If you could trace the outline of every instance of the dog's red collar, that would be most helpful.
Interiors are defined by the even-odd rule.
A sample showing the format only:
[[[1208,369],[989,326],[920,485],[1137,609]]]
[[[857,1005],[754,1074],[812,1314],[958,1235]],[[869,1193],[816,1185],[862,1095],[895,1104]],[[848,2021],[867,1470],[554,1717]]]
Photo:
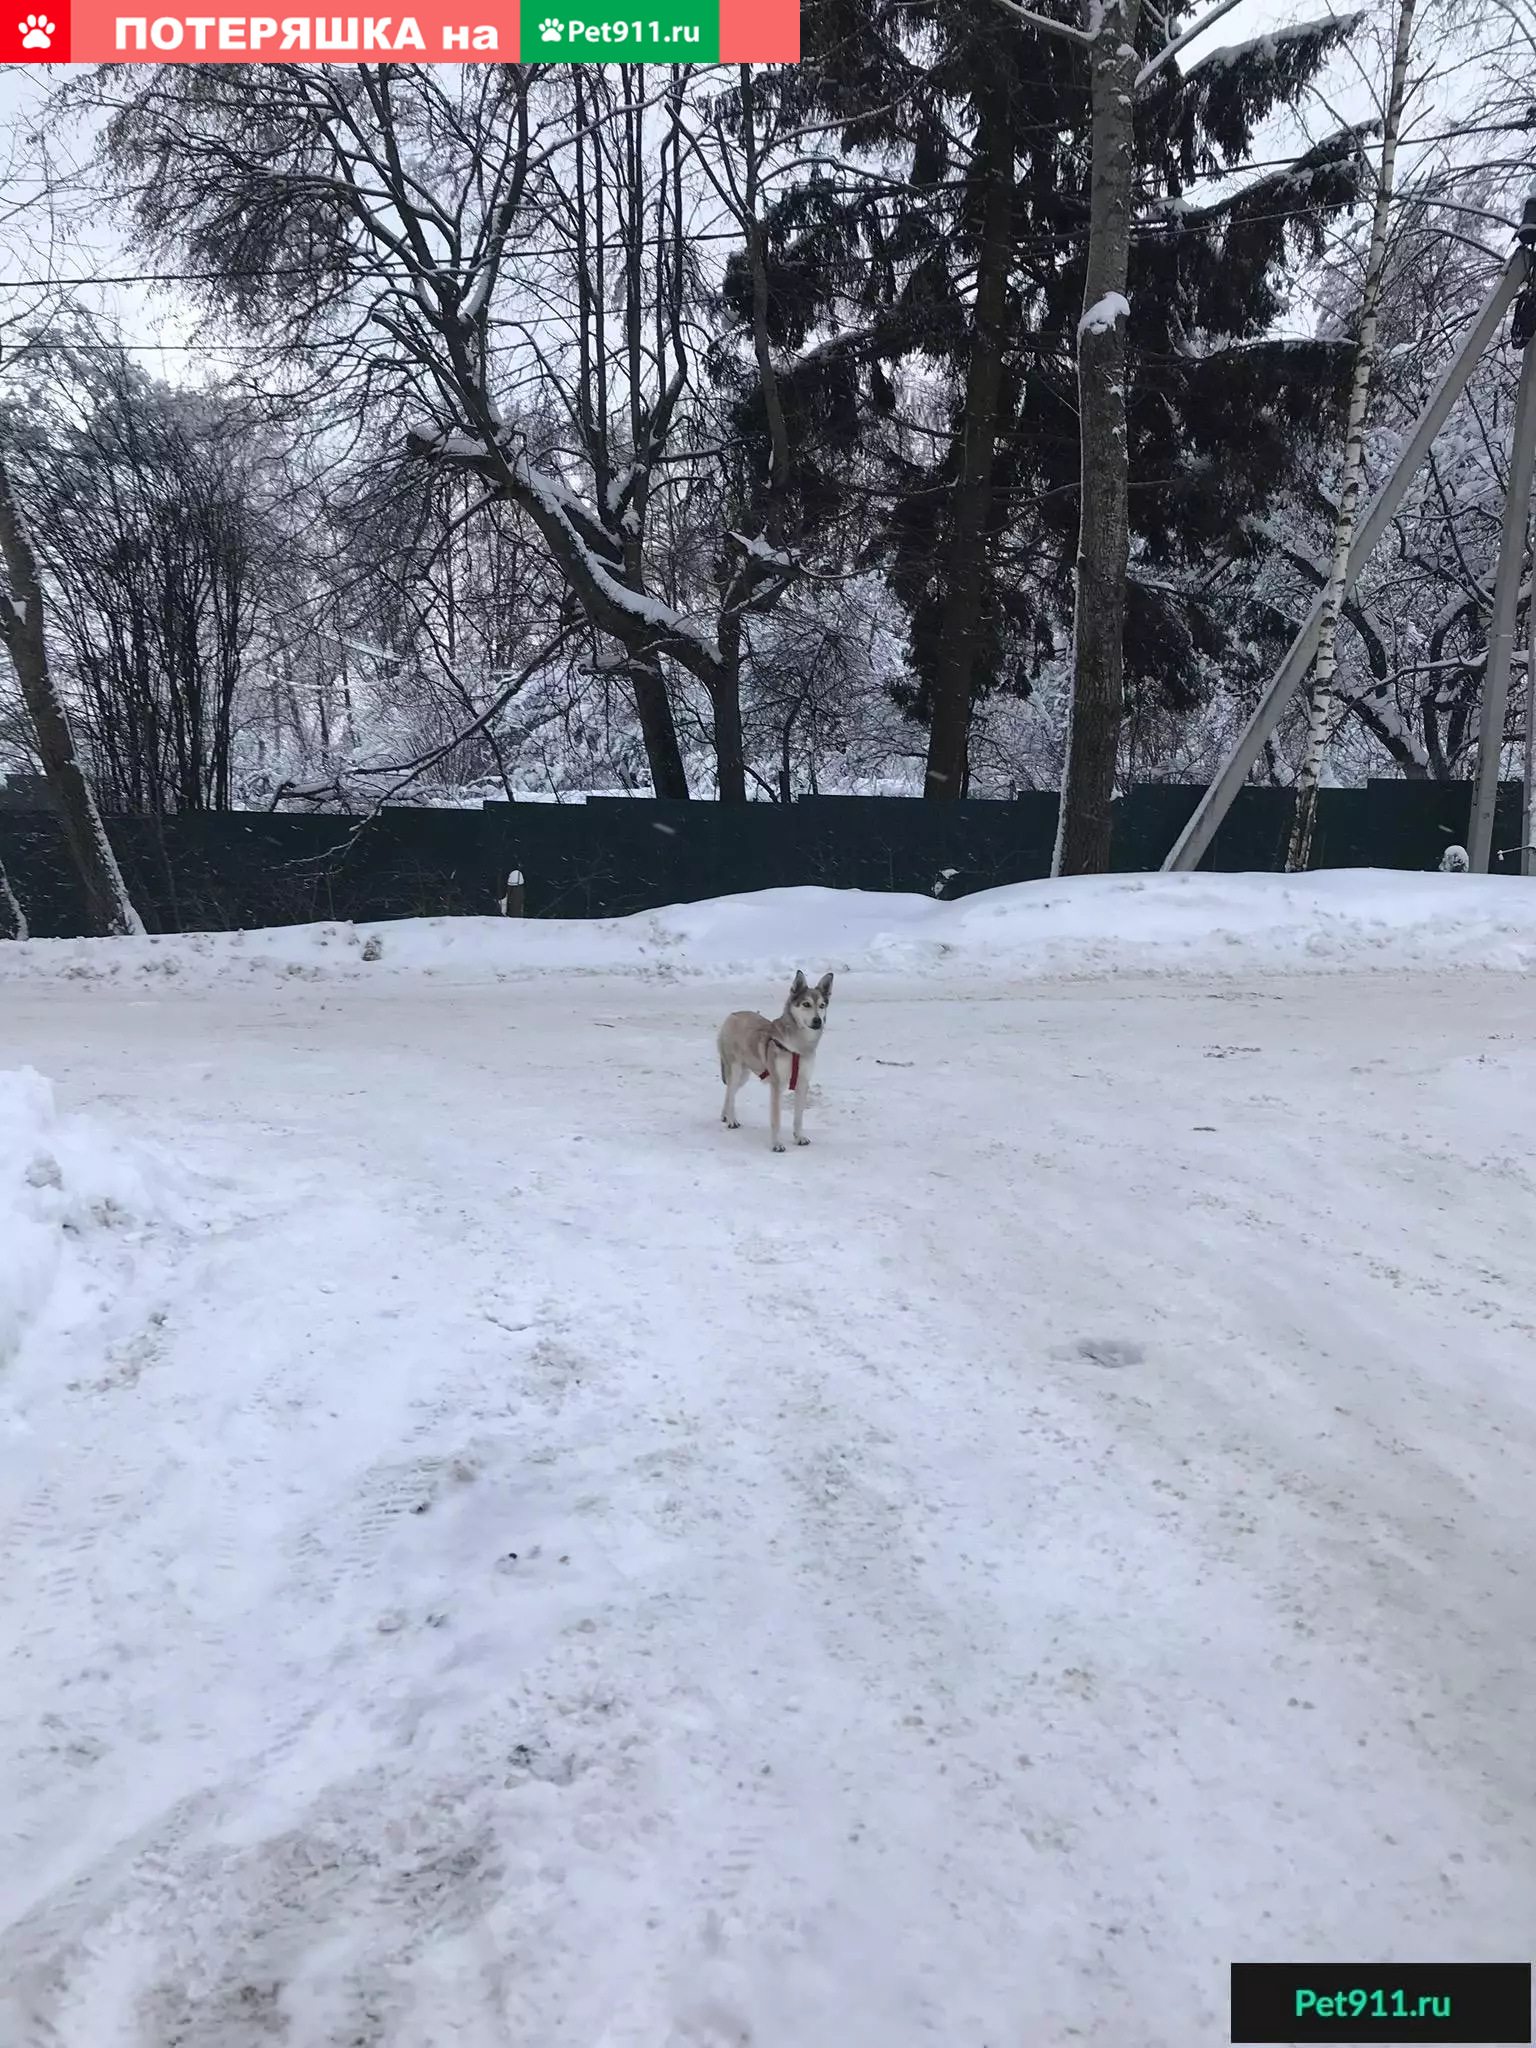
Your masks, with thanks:
[[[789,1052],[792,1064],[789,1087],[791,1092],[798,1092],[800,1068],[800,1055],[776,1041],[768,1040],[769,1044],[777,1049]],[[770,1070],[764,1070],[759,1077],[766,1081],[770,1079]]]

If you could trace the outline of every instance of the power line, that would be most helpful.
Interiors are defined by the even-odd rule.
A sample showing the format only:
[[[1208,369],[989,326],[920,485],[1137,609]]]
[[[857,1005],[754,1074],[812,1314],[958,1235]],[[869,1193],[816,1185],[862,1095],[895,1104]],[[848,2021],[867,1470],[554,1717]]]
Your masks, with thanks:
[[[1532,135],[1536,141],[1536,111],[1522,120],[1460,126],[1436,134],[1405,137],[1403,142],[1410,147],[1425,147],[1486,135]],[[0,175],[0,200],[6,191],[15,188],[49,191],[92,192],[99,189],[85,178]],[[1229,169],[1214,168],[1192,172],[1189,182],[1218,180],[1241,175],[1245,171],[1284,168],[1300,161],[1305,152],[1271,159],[1250,159]],[[1057,132],[1058,124],[1030,124],[1041,132]],[[607,237],[604,246],[623,247],[623,238]],[[136,281],[159,281],[161,273],[154,277]]]
[[[1536,134],[1536,109],[1524,119],[1460,126],[1434,134],[1403,137],[1403,142],[1410,147],[1424,147],[1476,136],[1506,134]],[[0,173],[0,196],[10,188],[29,188],[48,191],[92,192],[98,189],[89,179],[77,176],[16,175]],[[1282,167],[1297,160],[1294,156],[1265,160],[1253,159],[1229,171],[1215,170],[1193,173],[1196,178],[1216,178],[1238,175],[1242,170]],[[1060,131],[1057,123],[1027,124],[1028,132],[1056,133]]]
[[[0,289],[23,290],[75,289],[174,284],[213,285],[258,285],[281,279],[314,276],[313,269],[300,266],[279,266],[255,275],[236,277],[210,272],[165,272],[33,278],[0,277]],[[1194,172],[1187,184],[1240,177],[1244,172],[1292,168],[1302,163],[1303,155],[1249,162],[1230,171]],[[1033,231],[1017,239],[1016,246],[1022,249],[1064,246],[1087,236],[1087,224],[1079,228]],[[515,247],[508,254],[508,261],[548,261],[572,254],[569,245],[546,248]],[[742,240],[739,229],[699,230],[683,237],[689,245]],[[1291,217],[1299,209],[1289,208],[1246,216],[1251,223]],[[629,246],[625,236],[605,237],[600,247],[621,252]],[[1166,223],[1143,221],[1133,224],[1132,233],[1161,232]],[[1181,195],[1163,195],[1145,202],[1152,205],[1168,205]],[[649,234],[643,245],[648,249],[654,245]],[[1487,213],[1489,219],[1501,220],[1503,216]]]
[[[168,284],[219,285],[258,285],[277,280],[313,276],[313,270],[300,266],[282,266],[254,275],[232,278],[216,272],[157,272],[68,277],[28,278],[0,277],[0,289],[27,291],[110,288]],[[225,343],[183,342],[107,343],[95,344],[140,353],[172,352],[211,355],[269,350],[270,342],[236,340]],[[1085,238],[1087,225],[1080,228],[1038,231],[1019,237],[1016,246],[1022,251],[1067,247]],[[1292,168],[1302,160],[1303,155],[1252,161],[1229,171],[1197,172],[1190,181],[1240,177],[1245,172]],[[509,253],[513,262],[551,260],[571,254],[568,246],[538,249],[518,248]],[[536,327],[557,323],[568,317],[547,311],[498,322],[502,326]],[[684,237],[691,244],[740,240],[739,230],[702,230]],[[1132,234],[1146,236],[1164,234],[1177,225],[1177,215],[1162,221],[1144,221],[1133,225]],[[1281,208],[1267,213],[1250,213],[1244,217],[1250,225],[1298,217],[1298,208]],[[1490,128],[1457,130],[1444,137],[1427,140],[1458,139],[1465,134],[1513,132],[1513,123]],[[627,237],[604,237],[603,247],[621,250],[628,246]],[[341,344],[323,340],[309,344],[317,349]],[[1488,212],[1486,218],[1497,222],[1503,217]]]
[[[313,271],[298,266],[277,268],[263,273],[261,278],[229,278],[217,273],[166,273],[44,278],[0,278],[0,288],[15,290],[49,290],[175,283],[214,285],[254,284],[289,277],[314,276]],[[1013,245],[1022,252],[1066,247],[1087,238],[1087,223],[1080,228],[1037,231],[1018,237]],[[1306,209],[1289,207],[1242,216],[1248,225],[1302,217]],[[1132,234],[1143,236],[1166,234],[1179,223],[1177,213],[1165,219],[1133,223]],[[508,261],[551,260],[572,253],[568,248],[512,251]],[[690,244],[705,241],[736,241],[740,238],[730,230],[686,236]],[[557,316],[531,314],[516,324],[536,324]],[[1481,217],[1515,227],[1501,215],[1486,212]],[[1166,199],[1151,204],[1170,204]],[[612,245],[623,249],[624,242]]]

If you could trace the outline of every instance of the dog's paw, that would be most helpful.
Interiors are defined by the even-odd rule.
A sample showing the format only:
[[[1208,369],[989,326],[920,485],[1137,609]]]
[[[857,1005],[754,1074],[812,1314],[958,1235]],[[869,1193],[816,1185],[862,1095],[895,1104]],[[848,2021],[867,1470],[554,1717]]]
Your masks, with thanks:
[[[775,1141],[772,1145],[772,1149],[774,1153],[783,1153],[786,1149],[782,1141]]]
[[[796,1134],[794,1141],[798,1146],[807,1146],[811,1142],[808,1138],[800,1134]]]
[[[729,1119],[722,1117],[722,1121],[727,1129],[732,1130],[737,1130],[741,1128],[739,1120],[735,1119]]]

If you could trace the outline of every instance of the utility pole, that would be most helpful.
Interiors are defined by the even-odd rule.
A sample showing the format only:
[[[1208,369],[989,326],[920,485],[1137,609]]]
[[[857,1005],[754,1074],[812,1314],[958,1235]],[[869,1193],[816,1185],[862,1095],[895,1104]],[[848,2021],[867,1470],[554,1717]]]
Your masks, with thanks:
[[[1473,326],[1431,396],[1407,444],[1362,518],[1349,551],[1342,601],[1360,575],[1511,303],[1528,288],[1532,277],[1532,250],[1523,241],[1486,299]],[[1165,872],[1196,870],[1267,740],[1305,681],[1321,638],[1325,594],[1320,592],[1288,651],[1218,774],[1204,793],[1190,821],[1162,865]]]
[[[1528,346],[1536,329],[1536,292],[1528,282],[1516,305],[1511,325],[1511,343],[1522,355],[1514,419],[1510,466],[1487,647],[1482,699],[1477,772],[1468,841],[1470,870],[1483,875],[1489,872],[1519,591],[1529,524],[1533,477],[1536,473],[1536,350]],[[1525,203],[1517,240],[1526,251],[1536,248],[1536,189],[1534,185]]]

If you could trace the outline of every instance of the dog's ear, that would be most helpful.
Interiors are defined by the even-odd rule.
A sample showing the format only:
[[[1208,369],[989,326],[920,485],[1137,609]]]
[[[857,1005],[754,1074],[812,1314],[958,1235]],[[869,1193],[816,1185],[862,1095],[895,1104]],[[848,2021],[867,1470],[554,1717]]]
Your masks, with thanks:
[[[791,1000],[806,993],[808,986],[803,970],[797,968],[791,989]]]
[[[817,990],[824,1002],[829,1003],[834,977],[834,973],[830,971],[825,974],[817,985]]]

